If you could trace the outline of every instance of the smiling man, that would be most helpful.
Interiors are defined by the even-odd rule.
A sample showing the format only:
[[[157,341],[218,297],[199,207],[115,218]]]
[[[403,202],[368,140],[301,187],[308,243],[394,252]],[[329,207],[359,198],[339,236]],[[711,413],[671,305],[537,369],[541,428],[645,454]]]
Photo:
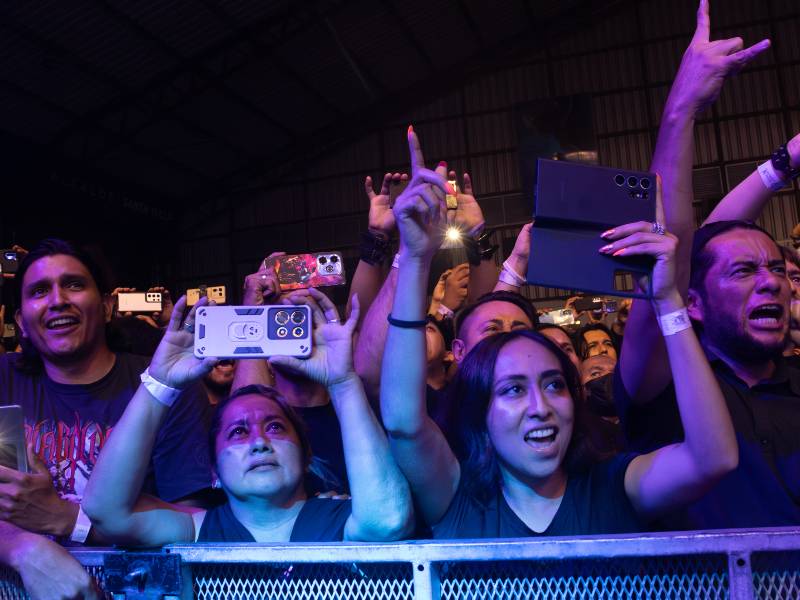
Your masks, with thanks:
[[[90,256],[67,242],[51,239],[42,241],[23,259],[17,274],[17,322],[23,353],[0,355],[0,405],[22,405],[32,474],[0,467],[0,561],[17,569],[33,597],[80,596],[85,580],[75,562],[42,533],[58,540],[82,543],[92,540],[88,521],[78,506],[102,446],[140,383],[140,377],[150,359],[112,351],[106,339],[106,326],[112,314],[113,301],[103,273]],[[159,432],[143,491],[170,501],[190,500],[211,486],[206,437],[208,402],[200,387],[186,390],[172,407],[167,425]],[[47,582],[47,572],[70,571],[75,575]],[[69,594],[52,586],[76,584]]]
[[[789,328],[791,291],[783,256],[773,238],[758,226],[746,221],[719,221],[704,226],[696,232],[692,249],[691,275],[688,297],[688,313],[698,333],[724,396],[736,430],[739,452],[739,466],[684,512],[669,516],[662,525],[671,529],[697,529],[800,525],[800,436],[800,370],[789,366],[782,357]],[[683,430],[677,419],[673,385],[652,399],[640,398],[633,402],[619,379],[615,388],[615,398],[630,446],[638,452],[683,438]]]

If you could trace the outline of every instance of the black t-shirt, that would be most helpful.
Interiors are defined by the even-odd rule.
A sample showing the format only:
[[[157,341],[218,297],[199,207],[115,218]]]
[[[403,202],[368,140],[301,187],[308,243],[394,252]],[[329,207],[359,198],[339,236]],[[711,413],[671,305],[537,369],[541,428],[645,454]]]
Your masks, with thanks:
[[[309,498],[301,509],[294,524],[290,538],[290,542],[319,542],[342,541],[344,537],[344,528],[347,520],[352,511],[351,500]],[[208,511],[203,520],[197,540],[199,542],[255,542],[254,537],[234,515],[228,502]]]
[[[346,468],[341,431],[339,422],[331,401],[324,405],[309,407],[293,407],[306,425],[314,459],[315,468],[320,474],[311,473],[308,479],[311,493],[335,491],[349,494],[349,487]]]
[[[598,463],[585,472],[569,475],[563,499],[551,523],[544,532],[538,533],[530,529],[514,512],[506,501],[500,488],[484,503],[468,495],[465,491],[463,477],[455,496],[444,517],[432,529],[434,539],[517,538],[524,537],[582,535],[636,532],[642,530],[642,526],[625,492],[624,483],[625,470],[636,454],[624,454]]]
[[[739,463],[737,469],[727,475],[697,502],[660,520],[654,527],[672,530],[793,526],[800,525],[800,370],[789,366],[782,360],[778,362],[774,377],[750,388],[742,381],[720,360],[710,360],[711,365],[723,394],[733,422],[739,449]],[[638,452],[646,452],[685,439],[672,383],[654,400],[642,405],[633,405],[618,373],[615,378],[615,399],[629,447]]]
[[[75,501],[80,500],[101,449],[140,383],[140,375],[150,362],[148,358],[121,353],[116,355],[116,361],[110,372],[96,383],[81,385],[60,384],[49,379],[45,373],[33,376],[21,373],[13,367],[20,354],[0,354],[0,405],[21,404],[24,413],[26,439],[49,468],[57,490],[62,497]],[[167,501],[174,501],[209,487],[211,480],[207,439],[209,409],[206,395],[199,386],[192,386],[183,393],[172,407],[156,438],[143,490]]]

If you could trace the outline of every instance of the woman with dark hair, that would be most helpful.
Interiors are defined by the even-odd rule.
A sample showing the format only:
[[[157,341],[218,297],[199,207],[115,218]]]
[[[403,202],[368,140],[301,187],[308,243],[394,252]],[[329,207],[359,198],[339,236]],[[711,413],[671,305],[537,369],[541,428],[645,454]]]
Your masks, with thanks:
[[[460,464],[438,427],[425,413],[424,317],[426,284],[432,256],[440,246],[446,214],[444,174],[425,169],[416,134],[409,130],[413,177],[393,208],[400,235],[399,272],[381,376],[381,411],[394,456],[408,480],[418,508],[436,538],[515,537],[535,535],[567,535],[635,531],[640,522],[696,498],[737,465],[738,449],[723,396],[694,334],[674,284],[676,238],[650,223],[630,223],[603,234],[604,239],[616,241],[599,249],[604,253],[651,256],[656,260],[652,275],[653,303],[662,323],[686,440],[644,455],[619,455],[603,460],[585,449],[580,382],[574,364],[553,342],[534,332],[497,333],[478,344],[461,365],[453,383],[458,399],[467,458]]]
[[[208,511],[163,503],[142,510],[134,505],[145,474],[149,454],[172,392],[200,379],[217,363],[215,359],[197,359],[193,354],[193,328],[195,311],[207,302],[203,298],[182,322],[186,298],[178,301],[166,332],[137,391],[103,449],[84,496],[83,507],[95,526],[113,542],[146,546],[195,541],[262,542],[358,540],[383,541],[398,539],[410,533],[412,517],[409,489],[390,453],[385,435],[369,407],[361,383],[352,368],[352,337],[359,313],[357,297],[353,297],[351,317],[341,325],[334,305],[322,292],[312,289],[292,295],[311,307],[315,329],[312,355],[307,361],[285,356],[269,358],[271,363],[295,370],[326,386],[340,422],[352,500],[309,498],[303,483],[312,456],[301,422],[286,402],[274,389],[258,386],[242,387],[218,408],[211,432],[211,440],[214,487],[223,489],[228,502]]]

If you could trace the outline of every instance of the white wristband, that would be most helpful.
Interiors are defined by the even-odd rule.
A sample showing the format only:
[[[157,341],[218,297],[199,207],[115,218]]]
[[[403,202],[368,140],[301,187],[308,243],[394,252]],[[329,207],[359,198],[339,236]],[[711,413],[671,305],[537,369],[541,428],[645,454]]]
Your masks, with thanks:
[[[169,407],[173,405],[182,391],[165,385],[154,378],[149,374],[149,366],[140,376],[141,382],[150,394],[159,402]]]
[[[452,319],[454,318],[454,311],[444,305],[440,303],[437,308],[437,312],[445,318]]]
[[[678,310],[659,317],[659,322],[663,337],[664,336],[669,336],[692,327],[691,321],[689,317],[687,309],[685,307]]]
[[[771,160],[769,160],[758,166],[758,171],[764,185],[773,192],[777,192],[787,186],[787,182],[783,180],[777,172],[772,164]]]
[[[502,269],[498,277],[498,281],[514,287],[518,288],[522,287],[518,281],[518,279],[512,273],[505,269]]]
[[[508,259],[502,264],[501,278],[504,273],[508,274],[506,278],[501,280],[512,285],[516,285],[516,287],[522,287],[527,285],[527,281],[525,277],[516,272],[516,271],[510,264]],[[507,280],[509,278],[514,280],[517,283],[512,283]]]
[[[79,503],[78,508],[79,508],[75,524],[72,532],[70,536],[71,541],[79,543],[85,543],[88,537],[91,527],[91,522],[90,520],[83,510],[81,505]]]
[[[396,253],[393,259],[392,264],[392,268],[399,268],[399,253]]]

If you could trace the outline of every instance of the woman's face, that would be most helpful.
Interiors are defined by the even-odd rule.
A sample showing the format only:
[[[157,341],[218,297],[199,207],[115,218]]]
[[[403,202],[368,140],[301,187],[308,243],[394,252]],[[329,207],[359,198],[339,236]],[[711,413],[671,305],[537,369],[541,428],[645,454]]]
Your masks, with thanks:
[[[270,498],[280,502],[293,498],[302,487],[304,472],[302,447],[298,434],[278,403],[261,395],[245,395],[232,400],[225,408],[221,420],[221,426],[216,438],[216,472],[225,491],[240,499],[252,496]]]
[[[528,484],[541,483],[559,470],[571,441],[573,426],[574,406],[559,359],[541,344],[527,338],[519,338],[503,346],[495,364],[492,394],[487,415],[487,427],[492,444],[496,451],[501,470]]]

